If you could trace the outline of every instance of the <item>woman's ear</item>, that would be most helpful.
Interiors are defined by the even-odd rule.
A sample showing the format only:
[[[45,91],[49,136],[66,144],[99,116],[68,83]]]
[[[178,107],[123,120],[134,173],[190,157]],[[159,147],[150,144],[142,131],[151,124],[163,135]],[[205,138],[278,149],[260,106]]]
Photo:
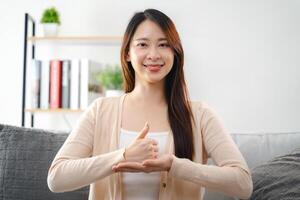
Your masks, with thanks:
[[[126,56],[126,61],[129,62],[131,61],[130,56],[128,51],[128,54]]]

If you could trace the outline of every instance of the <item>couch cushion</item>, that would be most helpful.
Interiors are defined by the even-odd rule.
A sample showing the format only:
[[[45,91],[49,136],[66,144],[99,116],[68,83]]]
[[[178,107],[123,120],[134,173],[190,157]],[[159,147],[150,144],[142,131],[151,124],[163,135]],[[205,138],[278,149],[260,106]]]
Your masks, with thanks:
[[[291,152],[295,148],[300,146],[300,132],[287,132],[285,133],[232,133],[231,135],[236,144],[246,160],[248,165],[251,170],[257,166],[261,165],[261,164],[265,163],[275,157],[280,155],[284,155]],[[221,192],[214,191],[206,189],[204,200],[234,200],[238,198],[236,198],[227,196]],[[209,158],[209,164],[212,164],[214,162]]]
[[[235,142],[246,160],[249,167],[251,169],[272,159],[277,156],[284,155],[290,153],[294,149],[300,146],[300,132],[283,132],[281,133],[251,133],[247,134],[243,133],[233,133],[231,134]]]
[[[25,128],[3,125],[0,124],[0,199],[6,200],[19,199],[42,200],[40,199],[55,200],[77,200],[88,199],[88,187],[76,191],[57,194],[53,193],[48,189],[47,182],[47,174],[51,163],[58,150],[65,140],[68,134],[66,133],[56,133],[48,131],[36,129]]]
[[[277,157],[270,161],[253,169],[252,175],[254,187],[252,196],[250,200],[264,200],[266,199],[271,200],[275,200],[279,199],[298,200],[300,199],[300,145],[299,148],[295,150],[291,153],[283,156]]]

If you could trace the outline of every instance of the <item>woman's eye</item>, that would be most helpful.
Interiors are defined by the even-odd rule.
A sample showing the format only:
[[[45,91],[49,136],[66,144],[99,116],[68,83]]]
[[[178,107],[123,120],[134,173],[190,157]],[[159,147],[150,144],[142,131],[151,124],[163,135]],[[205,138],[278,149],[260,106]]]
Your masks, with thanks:
[[[167,43],[163,43],[158,46],[162,47],[169,47],[169,44]]]
[[[148,45],[145,43],[138,43],[137,46],[142,47],[146,47]]]

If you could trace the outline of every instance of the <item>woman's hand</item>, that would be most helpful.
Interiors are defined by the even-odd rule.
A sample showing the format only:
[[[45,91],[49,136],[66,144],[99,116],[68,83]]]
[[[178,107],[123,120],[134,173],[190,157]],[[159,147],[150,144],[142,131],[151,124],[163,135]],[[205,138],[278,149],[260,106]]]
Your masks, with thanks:
[[[146,136],[149,130],[149,126],[147,122],[137,137],[126,149],[124,154],[125,162],[142,162],[143,160],[157,158],[158,154],[158,150],[157,143],[154,139],[146,138]]]
[[[165,154],[156,159],[149,159],[145,160],[141,163],[142,162],[121,162],[116,165],[113,166],[112,169],[115,172],[144,172],[146,173],[158,171],[169,171],[171,167],[173,160],[173,156],[169,154]]]

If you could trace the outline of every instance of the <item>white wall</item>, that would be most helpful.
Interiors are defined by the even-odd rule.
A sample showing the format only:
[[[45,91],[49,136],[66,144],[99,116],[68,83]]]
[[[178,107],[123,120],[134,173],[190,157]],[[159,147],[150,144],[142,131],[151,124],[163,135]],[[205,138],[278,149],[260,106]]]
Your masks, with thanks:
[[[182,39],[186,57],[185,71],[192,99],[205,101],[214,107],[224,121],[227,128],[232,132],[259,132],[300,131],[300,61],[297,55],[300,50],[300,25],[299,1],[293,1],[267,0],[269,1],[253,0],[241,1],[237,0],[227,1],[218,0],[212,1],[194,1],[164,0],[142,1],[138,0],[116,1],[92,0],[83,1],[77,0],[43,0],[26,0],[22,1],[10,0],[1,0],[0,5],[0,22],[1,26],[0,35],[0,58],[1,62],[0,71],[0,123],[20,125],[21,119],[23,39],[24,13],[28,12],[38,20],[44,7],[55,5],[61,13],[62,23],[60,35],[122,35],[124,31],[128,21],[135,11],[139,11],[149,7],[157,8],[165,12],[174,20]],[[118,59],[118,49],[111,49],[109,54],[101,58],[102,52],[94,47],[84,47],[84,54],[96,57],[99,51],[99,59]]]

